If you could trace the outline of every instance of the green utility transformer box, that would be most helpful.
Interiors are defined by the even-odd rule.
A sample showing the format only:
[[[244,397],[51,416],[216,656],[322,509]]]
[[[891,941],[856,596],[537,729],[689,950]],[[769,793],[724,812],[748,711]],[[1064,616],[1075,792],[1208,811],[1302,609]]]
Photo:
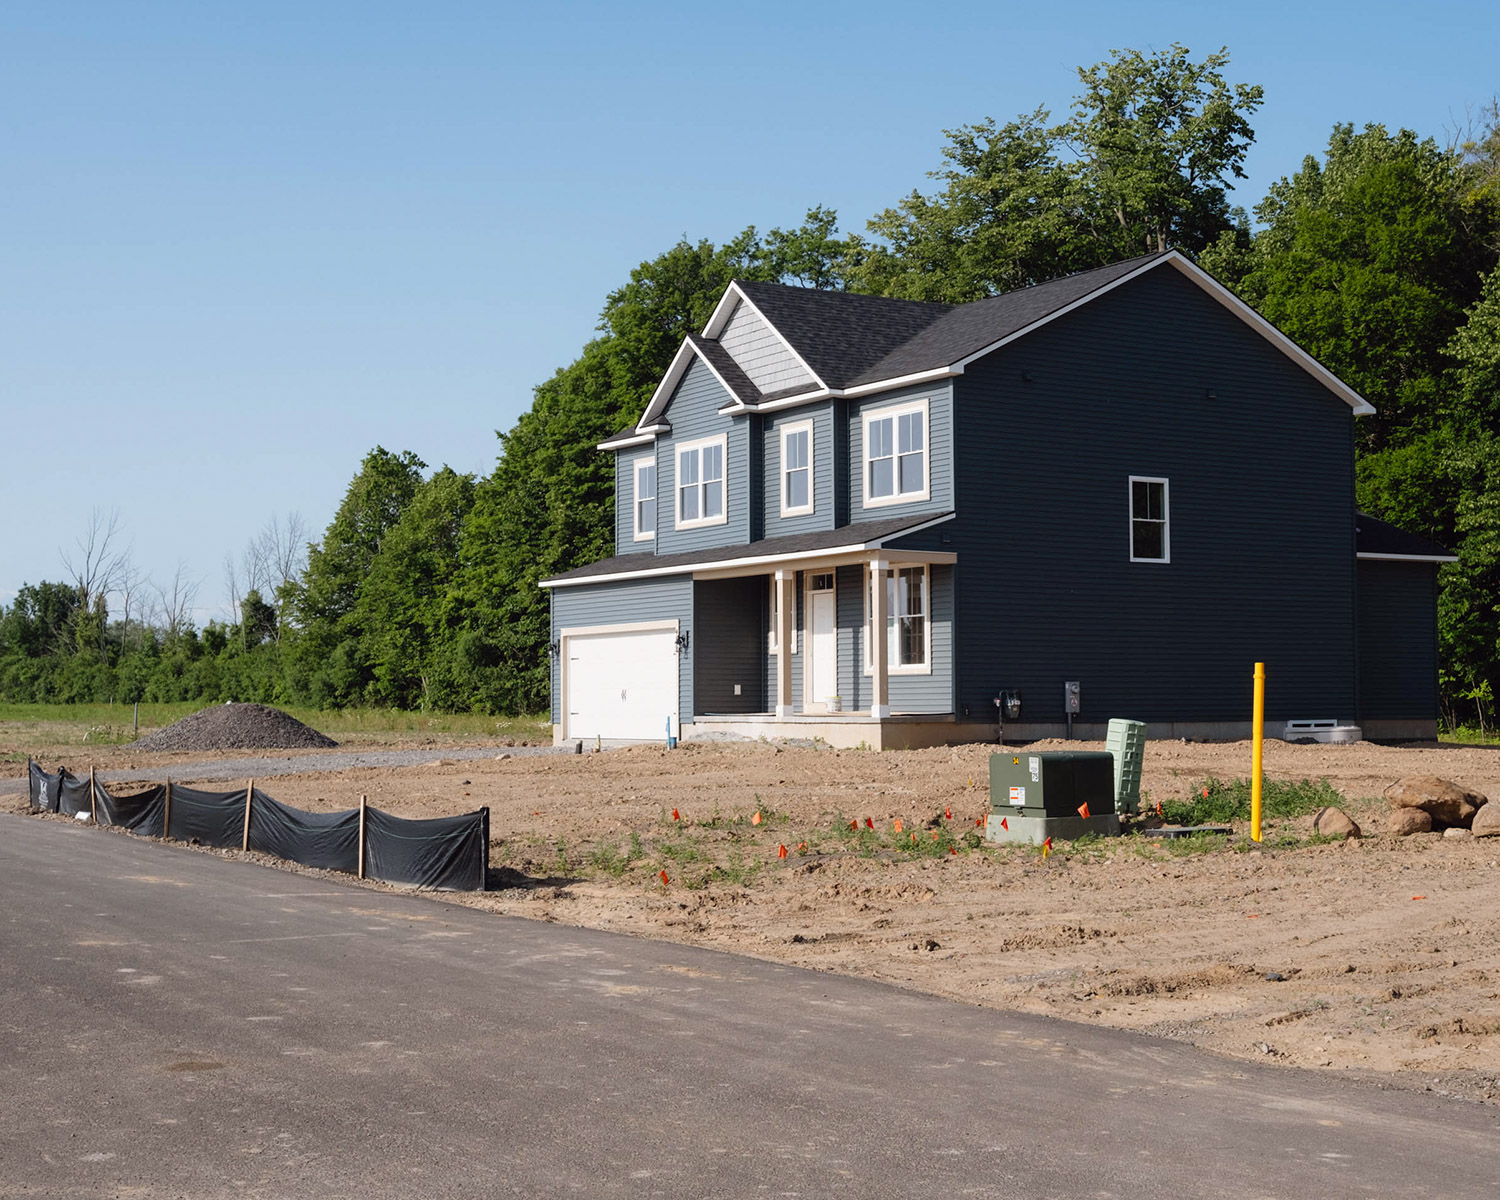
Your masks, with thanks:
[[[1100,817],[1115,814],[1115,758],[1109,752],[996,753],[990,756],[990,795],[994,814],[1038,818],[1079,818],[1079,807],[1087,802],[1091,816]]]

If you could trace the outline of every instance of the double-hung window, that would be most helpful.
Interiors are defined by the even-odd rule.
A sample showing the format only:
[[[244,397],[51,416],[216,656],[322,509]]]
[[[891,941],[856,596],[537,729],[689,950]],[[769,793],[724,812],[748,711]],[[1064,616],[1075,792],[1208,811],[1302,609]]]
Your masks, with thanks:
[[[893,568],[885,573],[887,623],[886,627],[888,668],[891,673],[923,674],[930,671],[930,572],[926,565]],[[873,673],[873,652],[869,634],[871,623],[871,596],[867,590],[865,601],[864,669],[866,674]]]
[[[1130,476],[1129,481],[1130,515],[1130,562],[1170,562],[1169,503],[1169,481],[1164,478]]]
[[[870,507],[922,500],[929,498],[928,403],[925,399],[915,403],[875,409],[864,415],[864,505]]]
[[[785,517],[812,514],[814,510],[812,467],[813,443],[813,421],[801,421],[782,426],[780,439],[781,455],[781,495],[780,516]]]
[[[725,473],[726,436],[720,435],[716,437],[679,445],[676,454],[676,528],[686,528],[726,523]]]
[[[634,460],[634,540],[638,541],[654,539],[656,526],[656,462],[654,456]]]

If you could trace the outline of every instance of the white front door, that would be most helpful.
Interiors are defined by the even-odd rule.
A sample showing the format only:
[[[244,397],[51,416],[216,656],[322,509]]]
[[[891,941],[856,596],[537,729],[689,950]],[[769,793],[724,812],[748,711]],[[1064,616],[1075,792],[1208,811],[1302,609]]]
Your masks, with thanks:
[[[678,733],[678,664],[674,631],[668,627],[635,631],[629,629],[565,636],[565,738],[665,740],[669,717],[673,735]]]
[[[837,639],[835,591],[819,590],[809,593],[809,635],[807,639],[809,683],[804,699],[804,708],[826,711],[828,699],[837,693]]]

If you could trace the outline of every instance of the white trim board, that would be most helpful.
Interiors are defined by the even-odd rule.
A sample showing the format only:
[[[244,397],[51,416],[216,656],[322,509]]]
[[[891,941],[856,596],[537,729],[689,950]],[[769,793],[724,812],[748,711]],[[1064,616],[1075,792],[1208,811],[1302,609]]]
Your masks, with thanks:
[[[593,585],[644,578],[678,575],[699,575],[705,572],[727,572],[723,577],[758,574],[756,570],[742,569],[786,563],[814,563],[820,565],[835,565],[826,561],[838,556],[858,556],[874,550],[884,550],[885,542],[912,535],[952,519],[954,514],[949,513],[901,530],[862,542],[856,542],[820,550],[802,551],[714,560],[691,564],[639,568],[627,571],[568,579],[542,580],[538,586],[544,589]],[[901,560],[939,564],[956,564],[958,555],[950,551],[897,550],[885,551],[891,561]]]
[[[1419,555],[1386,553],[1358,552],[1356,556],[1358,560],[1439,563],[1448,563],[1461,561],[1454,555]]]

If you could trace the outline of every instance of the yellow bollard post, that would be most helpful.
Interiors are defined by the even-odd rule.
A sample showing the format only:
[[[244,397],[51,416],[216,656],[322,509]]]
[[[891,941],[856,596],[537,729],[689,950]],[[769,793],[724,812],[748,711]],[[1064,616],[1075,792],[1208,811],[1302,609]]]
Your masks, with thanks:
[[[1252,777],[1251,782],[1251,839],[1259,843],[1262,839],[1262,759],[1264,728],[1265,671],[1263,663],[1256,662],[1254,674]]]

